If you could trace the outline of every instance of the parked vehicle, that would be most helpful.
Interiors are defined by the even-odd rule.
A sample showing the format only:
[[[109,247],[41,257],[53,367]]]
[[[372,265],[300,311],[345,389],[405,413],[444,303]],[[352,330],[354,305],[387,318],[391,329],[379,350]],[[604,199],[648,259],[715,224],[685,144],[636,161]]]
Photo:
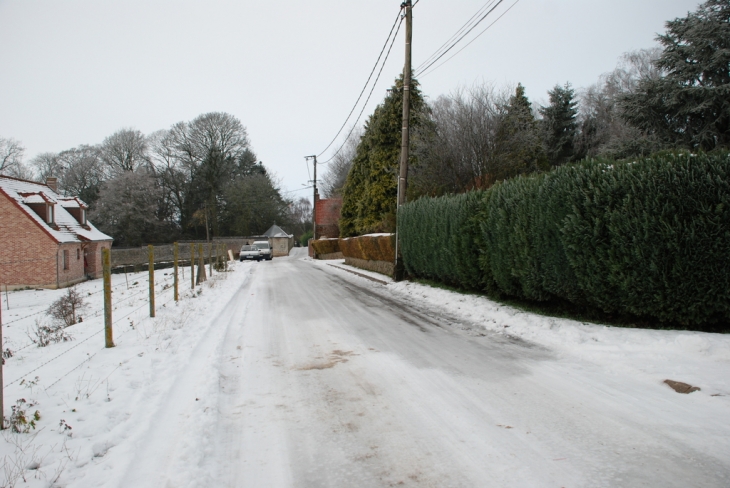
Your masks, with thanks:
[[[251,245],[243,245],[240,251],[239,259],[240,261],[249,260],[253,260],[260,261],[263,257],[261,252],[258,247]]]
[[[262,259],[268,260],[272,260],[273,256],[271,247],[268,241],[255,241],[252,245],[260,250]]]

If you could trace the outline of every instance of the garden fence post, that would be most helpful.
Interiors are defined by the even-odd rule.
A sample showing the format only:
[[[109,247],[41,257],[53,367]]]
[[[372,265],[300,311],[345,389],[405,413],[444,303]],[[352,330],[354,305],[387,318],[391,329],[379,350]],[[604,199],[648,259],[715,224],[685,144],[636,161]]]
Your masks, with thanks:
[[[212,278],[213,275],[213,269],[212,252],[212,248],[213,244],[214,243],[210,242],[206,245],[208,245],[208,255],[209,269],[209,273]]]
[[[195,244],[191,242],[190,247],[190,265],[191,285],[191,289],[195,289]]]
[[[154,278],[154,248],[152,245],[148,245],[149,267],[149,297],[150,313],[150,317],[155,317],[155,301]]]
[[[105,334],[105,347],[108,348],[114,347],[113,337],[112,320],[111,286],[111,267],[110,250],[106,248],[102,248],[102,255],[103,280],[104,298],[104,312]]]
[[[173,245],[174,263],[174,301],[178,301],[179,297],[178,292],[178,259],[179,255],[178,244],[176,241]]]
[[[203,247],[202,243],[198,245],[198,261],[199,259],[197,274],[197,284],[200,284],[206,281],[205,260]]]

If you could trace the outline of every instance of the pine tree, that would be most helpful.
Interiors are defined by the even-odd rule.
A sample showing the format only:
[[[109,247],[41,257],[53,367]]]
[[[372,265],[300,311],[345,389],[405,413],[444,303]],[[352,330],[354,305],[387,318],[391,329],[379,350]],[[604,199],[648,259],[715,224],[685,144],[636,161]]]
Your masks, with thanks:
[[[524,87],[519,83],[514,95],[510,97],[508,104],[504,108],[504,117],[500,124],[497,134],[498,173],[494,175],[496,180],[503,180],[524,173],[532,172],[542,169],[547,169],[547,159],[542,144],[538,123],[533,114],[531,104],[526,96]]]
[[[343,204],[341,212],[340,231],[343,237],[358,235],[370,232],[394,232],[400,154],[402,119],[403,82],[401,77],[396,82],[383,102],[375,110],[366,123],[365,130],[357,149],[353,164],[342,192]],[[421,122],[426,106],[419,89],[417,81],[413,79],[410,92],[410,126],[416,129]]]
[[[670,143],[686,147],[708,150],[730,146],[730,2],[726,0],[708,0],[693,13],[666,23],[667,33],[658,37],[664,51],[655,65],[665,72],[665,76],[657,79],[646,79],[641,82],[637,93],[625,96],[621,104],[625,117],[631,124]]]
[[[542,123],[545,147],[549,163],[552,167],[561,165],[572,160],[574,156],[574,141],[577,130],[576,118],[577,114],[575,94],[569,83],[562,87],[557,85],[549,92],[550,104],[539,109],[543,119]]]

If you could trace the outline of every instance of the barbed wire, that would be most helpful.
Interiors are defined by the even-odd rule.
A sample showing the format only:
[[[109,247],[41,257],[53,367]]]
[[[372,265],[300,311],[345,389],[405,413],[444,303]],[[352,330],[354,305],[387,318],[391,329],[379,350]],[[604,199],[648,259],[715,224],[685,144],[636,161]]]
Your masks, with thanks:
[[[94,337],[105,331],[105,328],[93,333],[86,338],[59,354],[35,367],[35,368],[4,385],[3,389],[21,381],[28,376],[80,346]],[[59,378],[55,380],[52,384],[45,388],[46,391],[57,384],[60,380],[66,377],[97,355],[103,348],[88,357],[65,374]],[[147,302],[122,316],[116,319],[116,321],[121,321],[129,317],[149,305]],[[117,340],[132,330],[136,330],[134,327],[117,334]],[[175,300],[174,295],[159,306],[163,307]],[[162,281],[161,285],[168,284],[170,280],[174,280],[174,276]],[[33,342],[22,347],[19,351],[36,343]],[[95,312],[95,317],[104,310]],[[153,317],[146,317],[141,320],[143,321]],[[138,296],[141,292],[131,296]],[[183,297],[188,296],[184,292]],[[167,289],[163,287],[160,291]],[[35,315],[42,312],[37,312]]]

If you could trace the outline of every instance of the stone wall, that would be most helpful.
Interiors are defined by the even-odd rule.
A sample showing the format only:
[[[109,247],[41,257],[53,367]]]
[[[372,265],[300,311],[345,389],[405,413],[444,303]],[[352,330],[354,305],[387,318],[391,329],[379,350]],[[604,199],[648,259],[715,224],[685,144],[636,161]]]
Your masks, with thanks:
[[[178,260],[184,262],[190,260],[192,243],[195,249],[196,260],[200,243],[203,247],[205,259],[211,254],[215,259],[217,244],[223,244],[225,255],[229,249],[236,258],[243,245],[252,243],[256,240],[269,240],[265,237],[235,237],[231,238],[222,238],[214,239],[209,245],[207,241],[182,241],[178,243]],[[112,248],[111,252],[112,268],[124,267],[135,267],[141,268],[149,264],[148,248],[146,246],[137,248]],[[154,245],[154,263],[160,263],[173,262],[173,244]]]

